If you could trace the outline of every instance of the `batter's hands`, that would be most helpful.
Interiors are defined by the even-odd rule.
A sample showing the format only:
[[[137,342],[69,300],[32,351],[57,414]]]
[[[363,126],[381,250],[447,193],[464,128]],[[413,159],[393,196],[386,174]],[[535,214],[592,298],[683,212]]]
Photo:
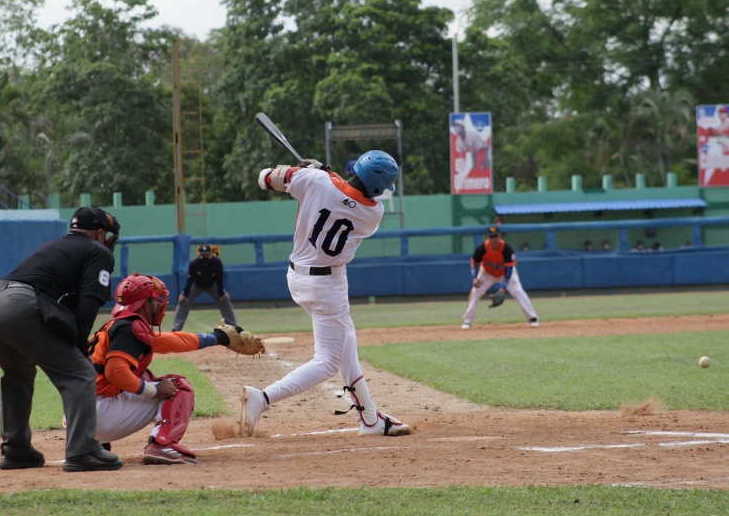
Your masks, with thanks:
[[[321,162],[315,159],[309,158],[305,158],[300,162],[296,165],[303,168],[313,168],[322,169],[323,165]]]
[[[177,392],[177,388],[174,383],[174,382],[168,379],[165,379],[160,381],[157,385],[157,393],[155,398],[160,399],[168,399],[174,397]]]
[[[180,294],[178,300],[178,302],[184,302],[188,299],[187,298],[184,294]]]
[[[482,280],[478,278],[475,278],[473,281],[473,285],[475,288],[479,288],[481,286],[482,282]]]

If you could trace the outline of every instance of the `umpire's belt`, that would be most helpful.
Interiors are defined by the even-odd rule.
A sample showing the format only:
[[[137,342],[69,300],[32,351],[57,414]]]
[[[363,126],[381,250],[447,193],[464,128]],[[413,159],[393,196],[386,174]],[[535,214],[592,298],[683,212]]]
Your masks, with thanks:
[[[312,267],[307,266],[297,265],[295,266],[293,262],[289,261],[289,265],[291,269],[297,272],[308,275],[315,276],[324,276],[332,274],[332,268],[329,266],[320,267],[310,266]]]

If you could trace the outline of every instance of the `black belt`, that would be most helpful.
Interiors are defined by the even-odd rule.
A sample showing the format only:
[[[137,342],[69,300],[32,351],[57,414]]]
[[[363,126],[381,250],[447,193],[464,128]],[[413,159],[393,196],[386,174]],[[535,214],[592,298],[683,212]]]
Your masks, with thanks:
[[[311,266],[313,267],[308,267],[308,274],[314,276],[322,276],[331,275],[332,271],[331,266],[319,267],[315,267]],[[295,266],[293,262],[289,261],[289,265],[292,270],[296,270]],[[300,267],[300,272],[305,273],[305,268],[303,271]]]

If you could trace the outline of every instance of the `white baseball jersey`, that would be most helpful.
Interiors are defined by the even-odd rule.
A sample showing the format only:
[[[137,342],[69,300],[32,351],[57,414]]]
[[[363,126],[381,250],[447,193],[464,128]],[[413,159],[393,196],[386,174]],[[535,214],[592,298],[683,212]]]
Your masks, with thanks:
[[[299,201],[294,238],[294,244],[290,259],[295,265],[316,266],[340,266],[349,263],[354,257],[357,249],[363,240],[376,232],[383,216],[384,209],[382,204],[366,197],[336,174],[313,168],[302,168],[294,173],[287,187],[287,192]]]

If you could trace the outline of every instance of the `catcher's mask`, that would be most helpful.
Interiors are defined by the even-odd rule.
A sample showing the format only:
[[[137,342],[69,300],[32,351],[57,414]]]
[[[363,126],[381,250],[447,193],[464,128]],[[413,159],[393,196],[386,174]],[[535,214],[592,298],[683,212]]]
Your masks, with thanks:
[[[115,291],[115,300],[119,307],[119,311],[129,311],[134,312],[149,318],[148,322],[154,326],[159,326],[164,318],[165,312],[168,304],[169,292],[163,281],[154,276],[138,274],[136,273],[125,278],[120,282]],[[152,314],[148,313],[144,308],[148,300],[154,300],[158,303]]]

